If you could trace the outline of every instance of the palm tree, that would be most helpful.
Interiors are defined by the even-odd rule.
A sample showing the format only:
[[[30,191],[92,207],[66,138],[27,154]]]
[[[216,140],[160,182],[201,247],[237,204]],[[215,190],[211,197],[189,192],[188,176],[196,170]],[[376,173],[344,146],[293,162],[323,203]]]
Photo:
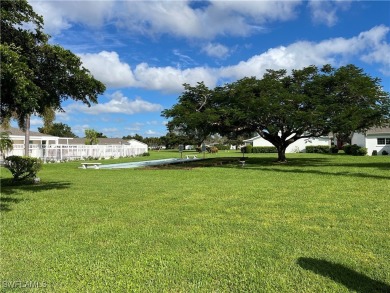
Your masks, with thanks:
[[[13,149],[13,142],[10,138],[8,132],[1,132],[0,135],[0,151],[2,154],[4,160],[5,158],[6,153],[7,153]]]

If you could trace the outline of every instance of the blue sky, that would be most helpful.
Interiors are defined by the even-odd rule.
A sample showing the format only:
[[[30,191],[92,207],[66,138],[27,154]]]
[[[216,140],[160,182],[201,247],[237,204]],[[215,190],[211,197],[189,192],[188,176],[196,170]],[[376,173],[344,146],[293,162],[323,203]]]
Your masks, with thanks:
[[[80,103],[69,101],[63,103],[65,113],[57,113],[55,121],[68,124],[74,133],[82,138],[85,129],[94,129],[110,137],[119,137],[137,134],[147,137],[158,137],[166,134],[166,121],[161,115],[161,111],[174,105],[183,90],[182,83],[194,84],[203,80],[211,89],[221,83],[234,81],[247,76],[262,77],[266,69],[296,69],[313,64],[319,66],[329,63],[336,67],[352,63],[364,69],[366,73],[381,78],[385,91],[390,91],[390,1],[185,1],[133,1],[95,0],[74,1],[30,0],[33,9],[45,18],[45,32],[51,35],[51,43],[60,45],[77,54],[95,77],[106,84],[107,90],[99,99],[99,103],[89,108]],[[31,129],[35,130],[43,124],[39,117],[32,117]]]

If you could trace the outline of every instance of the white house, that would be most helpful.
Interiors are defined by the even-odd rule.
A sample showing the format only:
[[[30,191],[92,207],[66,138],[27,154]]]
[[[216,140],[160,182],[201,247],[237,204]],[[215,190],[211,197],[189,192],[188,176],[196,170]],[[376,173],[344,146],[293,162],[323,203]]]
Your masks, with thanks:
[[[363,147],[367,148],[367,155],[371,155],[374,150],[379,154],[382,154],[383,150],[390,154],[390,127],[384,127],[382,128],[372,128],[368,130],[364,133],[355,133],[353,134],[351,143]]]
[[[306,148],[306,146],[331,146],[332,137],[328,136],[322,136],[324,137],[309,138],[305,138],[299,139],[293,143],[288,146],[286,150],[286,153],[292,153],[305,152]],[[258,136],[245,140],[244,141],[245,145],[249,145],[249,144],[255,147],[273,146],[271,143],[260,136]]]
[[[48,135],[33,131],[30,131],[29,144],[29,150],[30,156],[35,157],[41,157],[42,152],[42,148],[48,145],[57,145],[59,142],[59,137]],[[8,129],[4,129],[0,127],[0,131],[8,133],[10,138],[13,142],[13,150],[5,155],[15,155],[22,156],[24,155],[25,139],[25,132],[17,128],[11,127]]]
[[[48,135],[37,132],[30,131],[29,156],[40,158],[46,161],[56,161],[77,159],[90,158],[104,158],[132,156],[137,156],[149,151],[147,144],[141,142],[133,139],[131,140],[123,140],[119,138],[98,138],[98,145],[85,145],[85,138],[65,138]],[[22,156],[24,155],[25,139],[25,134],[22,130],[11,127],[8,129],[0,129],[0,131],[8,132],[10,138],[13,142],[13,150],[7,153],[6,156],[15,155]]]
[[[148,145],[145,143],[139,141],[135,139],[131,139],[126,142],[131,146],[135,148],[143,149],[143,152],[148,152]]]

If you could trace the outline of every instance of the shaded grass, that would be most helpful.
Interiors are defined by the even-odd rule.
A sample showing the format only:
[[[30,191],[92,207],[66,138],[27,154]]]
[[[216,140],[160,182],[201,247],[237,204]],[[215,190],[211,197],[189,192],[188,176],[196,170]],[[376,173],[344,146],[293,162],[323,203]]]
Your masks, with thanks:
[[[62,292],[228,292],[350,292],[387,292],[390,281],[390,240],[389,207],[390,157],[359,157],[299,154],[289,155],[289,164],[274,164],[274,155],[251,155],[243,169],[237,162],[241,155],[230,152],[208,156],[209,160],[158,168],[107,170],[80,170],[79,163],[47,164],[39,174],[42,180],[40,185],[9,186],[7,170],[1,170],[2,184],[1,204],[7,205],[1,216],[1,281],[41,281],[48,285],[35,291]],[[178,153],[154,152],[148,159],[175,157]],[[340,274],[329,274],[334,265]],[[369,282],[361,282],[362,275]],[[348,277],[339,276],[348,271]]]

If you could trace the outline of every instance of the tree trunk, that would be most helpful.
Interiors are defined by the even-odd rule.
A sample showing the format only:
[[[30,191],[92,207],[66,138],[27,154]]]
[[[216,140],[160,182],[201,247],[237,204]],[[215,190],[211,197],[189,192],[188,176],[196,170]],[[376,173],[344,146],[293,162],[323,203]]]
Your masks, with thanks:
[[[285,154],[286,148],[287,147],[281,146],[280,146],[276,149],[278,149],[278,162],[287,162]]]
[[[24,152],[24,156],[28,157],[29,155],[29,149],[30,131],[30,116],[29,114],[26,118],[25,133],[25,141]]]

